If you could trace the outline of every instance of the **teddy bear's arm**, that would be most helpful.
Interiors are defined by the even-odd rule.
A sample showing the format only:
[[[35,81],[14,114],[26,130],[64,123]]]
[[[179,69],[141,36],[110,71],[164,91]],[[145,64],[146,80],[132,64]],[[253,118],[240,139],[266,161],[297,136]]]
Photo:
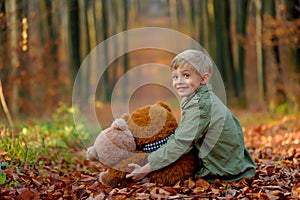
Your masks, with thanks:
[[[158,183],[165,185],[174,185],[179,181],[193,176],[195,172],[196,168],[196,159],[192,152],[184,155],[174,163],[169,166],[164,168],[157,171],[151,172],[148,176],[151,182]],[[101,182],[105,185],[110,186],[115,186],[123,182],[127,181],[125,177],[127,173],[133,170],[127,165],[130,163],[134,163],[138,164],[142,166],[148,162],[147,157],[148,154],[144,153],[138,153],[140,154],[135,154],[119,163],[113,168],[108,169],[106,177],[101,181],[105,180],[105,182]]]
[[[148,162],[147,159],[148,154],[146,153],[141,152],[139,153],[135,153],[131,155],[131,156],[124,160],[123,160],[117,164],[113,167],[109,169],[108,168],[108,173],[105,179],[105,183],[103,182],[102,182],[104,185],[115,186],[119,183],[121,182],[125,182],[126,180],[125,178],[126,174],[132,171],[132,168],[128,167],[128,164],[133,163],[139,164],[140,165],[144,165]]]

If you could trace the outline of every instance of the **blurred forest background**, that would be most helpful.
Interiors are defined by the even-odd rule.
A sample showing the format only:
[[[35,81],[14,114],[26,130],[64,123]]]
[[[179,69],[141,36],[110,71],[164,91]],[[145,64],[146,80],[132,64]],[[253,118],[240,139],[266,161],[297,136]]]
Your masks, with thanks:
[[[58,108],[60,103],[71,105],[72,97],[72,89],[76,74],[82,62],[92,49],[109,37],[126,30],[148,26],[169,28],[187,35],[200,43],[208,52],[215,62],[223,78],[227,94],[228,105],[232,107],[279,112],[298,112],[300,100],[300,18],[300,0],[144,0],[0,0],[0,87],[4,95],[1,99],[3,108],[0,112],[0,118],[5,120],[9,110],[14,119],[21,119],[28,116],[38,118],[46,117]],[[148,49],[131,52],[121,57],[106,70],[103,79],[99,82],[97,100],[102,105],[110,102],[111,91],[119,77],[138,64],[153,62],[168,65],[173,57],[170,53],[157,50]],[[85,72],[86,87],[89,86],[89,77],[93,71]],[[151,34],[144,37],[151,40]],[[6,99],[7,109],[3,104]],[[147,94],[154,95],[151,91]]]

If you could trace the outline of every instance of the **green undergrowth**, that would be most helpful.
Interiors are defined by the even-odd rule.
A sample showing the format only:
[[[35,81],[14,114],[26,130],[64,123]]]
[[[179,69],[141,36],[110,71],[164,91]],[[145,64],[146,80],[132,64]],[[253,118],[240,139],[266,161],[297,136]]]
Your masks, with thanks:
[[[69,167],[76,165],[76,158],[74,158],[74,153],[85,149],[84,141],[85,141],[89,138],[89,134],[84,128],[79,125],[76,126],[73,119],[73,109],[65,105],[61,105],[52,116],[51,120],[44,122],[31,122],[27,124],[19,124],[12,128],[0,124],[0,156],[1,160],[0,165],[0,170],[9,167],[22,167],[25,165],[33,165],[36,167],[48,165],[65,165]]]

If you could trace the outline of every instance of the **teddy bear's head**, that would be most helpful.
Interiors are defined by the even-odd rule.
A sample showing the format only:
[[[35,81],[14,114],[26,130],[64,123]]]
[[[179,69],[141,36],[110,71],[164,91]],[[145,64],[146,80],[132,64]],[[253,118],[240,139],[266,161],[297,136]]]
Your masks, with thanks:
[[[124,119],[117,119],[110,125],[112,126],[102,131],[97,137],[95,141],[93,146],[89,147],[86,153],[86,159],[94,161],[98,161],[104,165],[110,167],[114,166],[117,163],[128,156],[135,151],[136,147],[135,140]]]
[[[129,129],[132,133],[136,141],[136,145],[137,149],[142,150],[146,152],[151,152],[155,150],[162,144],[166,143],[168,137],[174,132],[178,125],[175,117],[173,114],[169,105],[161,101],[159,101],[154,104],[145,106],[137,109],[130,114],[124,114],[122,117],[127,123]]]

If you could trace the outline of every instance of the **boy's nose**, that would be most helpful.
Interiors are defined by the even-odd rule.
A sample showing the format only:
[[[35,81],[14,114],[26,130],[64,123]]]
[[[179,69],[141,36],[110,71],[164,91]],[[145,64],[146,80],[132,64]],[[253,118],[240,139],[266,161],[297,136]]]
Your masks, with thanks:
[[[179,76],[177,80],[177,83],[183,83],[183,77],[181,77]]]

